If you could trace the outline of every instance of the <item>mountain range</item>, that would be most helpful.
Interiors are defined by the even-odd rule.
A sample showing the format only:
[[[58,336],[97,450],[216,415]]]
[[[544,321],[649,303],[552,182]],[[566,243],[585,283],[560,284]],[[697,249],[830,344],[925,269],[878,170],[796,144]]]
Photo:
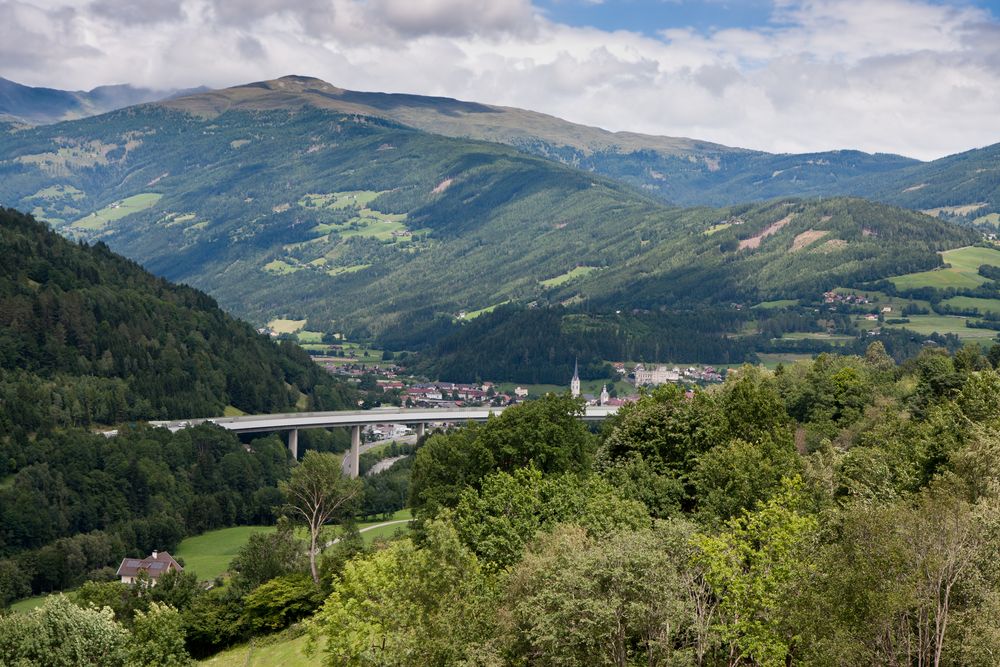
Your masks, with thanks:
[[[995,230],[1000,203],[1000,145],[924,163],[898,156],[843,151],[803,155],[775,155],[685,139],[607,132],[529,111],[437,98],[346,91],[308,77],[294,76],[216,91],[205,91],[56,125],[10,126],[0,136],[0,202],[32,212],[69,237],[103,241],[160,275],[205,289],[232,311],[259,324],[283,314],[309,318],[311,328],[374,338],[413,350],[454,333],[463,321],[507,303],[596,314],[632,313],[639,318],[613,334],[619,342],[646,340],[668,326],[656,317],[687,312],[691,326],[670,336],[690,338],[695,329],[713,343],[694,355],[714,358],[745,355],[747,316],[732,317],[733,305],[811,298],[837,286],[853,286],[942,265],[938,251],[975,243],[982,235],[972,227]]]
[[[183,90],[156,90],[132,86],[127,84],[102,86],[86,91],[67,91],[42,87],[30,87],[0,77],[0,119],[9,122],[33,124],[45,124],[77,119],[103,113],[131,105],[167,99],[173,96],[202,92],[202,88]]]

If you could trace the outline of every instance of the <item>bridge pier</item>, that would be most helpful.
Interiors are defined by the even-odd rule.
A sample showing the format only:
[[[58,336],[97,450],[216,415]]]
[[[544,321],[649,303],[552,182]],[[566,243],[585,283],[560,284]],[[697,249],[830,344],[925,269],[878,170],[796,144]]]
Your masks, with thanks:
[[[288,434],[288,448],[291,453],[293,460],[297,460],[298,446],[298,429],[291,429]]]
[[[421,422],[416,425],[416,433],[419,438],[424,436],[426,424]]]
[[[349,466],[351,478],[358,478],[360,469],[359,464],[361,433],[361,425],[356,425],[351,427],[351,437],[350,464]]]

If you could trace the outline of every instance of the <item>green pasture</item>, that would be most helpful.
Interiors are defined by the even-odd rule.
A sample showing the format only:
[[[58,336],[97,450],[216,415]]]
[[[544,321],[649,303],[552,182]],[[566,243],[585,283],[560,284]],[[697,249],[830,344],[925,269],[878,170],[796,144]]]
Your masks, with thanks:
[[[558,286],[598,270],[598,267],[586,266],[578,266],[571,270],[552,278],[540,281],[541,285],[546,288]]]
[[[732,223],[722,223],[716,224],[710,227],[703,232],[704,235],[709,236],[729,228],[732,227]]]
[[[340,275],[354,273],[369,268],[372,264],[360,264],[343,267],[337,267],[329,269],[325,272],[329,275],[333,277]]]
[[[294,265],[280,259],[275,259],[263,266],[264,271],[273,275],[286,275],[294,273],[303,269],[304,267],[298,265]]]
[[[762,365],[766,368],[772,370],[776,368],[779,364],[788,365],[803,361],[811,361],[814,356],[810,354],[794,353],[760,353],[758,356]]]
[[[383,192],[376,191],[348,191],[344,192],[307,194],[297,202],[300,206],[308,208],[319,208],[340,209],[352,207],[359,208],[365,208]]]
[[[933,333],[944,334],[952,333],[963,339],[993,339],[997,334],[996,330],[969,328],[965,326],[966,317],[931,314],[932,315],[908,315],[909,323],[899,324],[888,324],[882,325],[888,328],[904,328],[922,335],[929,335]]]
[[[781,337],[782,340],[814,340],[838,343],[842,343],[851,342],[855,340],[854,336],[842,334],[832,334],[824,332],[786,332]]]
[[[510,303],[510,300],[506,300],[499,303],[488,306],[484,308],[466,313],[463,319],[470,320],[492,311],[499,307]]]
[[[239,526],[210,531],[200,535],[186,538],[181,542],[173,556],[184,561],[185,570],[196,574],[200,580],[210,581],[226,572],[230,562],[253,533],[270,533],[276,529],[272,526]]]
[[[19,600],[11,604],[8,608],[13,612],[27,612],[41,605],[48,596],[48,593]]]
[[[184,561],[185,570],[195,573],[200,580],[210,581],[226,572],[231,561],[253,533],[269,533],[275,530],[275,526],[239,526],[209,531],[200,535],[186,538],[181,542],[173,556]],[[394,524],[394,525],[366,531],[361,534],[367,544],[379,537],[390,537],[398,530],[408,531],[408,524]],[[397,511],[389,519],[357,523],[359,531],[388,521],[411,519],[410,509]],[[297,528],[300,538],[305,538],[305,529]]]
[[[986,278],[978,274],[978,270],[981,265],[991,265],[1000,267],[1000,250],[970,246],[940,253],[943,259],[950,267],[889,278],[898,289],[915,289],[923,287],[931,287],[940,289],[952,287],[962,289],[974,288],[986,282]]]
[[[72,185],[60,184],[55,184],[40,190],[26,199],[44,199],[48,200],[61,199],[68,197],[76,202],[86,197],[86,194]]]
[[[983,298],[978,298],[962,296],[956,296],[941,302],[954,308],[969,309],[975,309],[982,313],[1000,313],[1000,300]]]
[[[103,228],[109,223],[120,219],[131,214],[150,208],[160,200],[163,195],[156,193],[141,193],[113,203],[70,224],[72,228],[83,229],[95,231]]]
[[[320,343],[324,334],[322,332],[314,331],[302,330],[297,333],[297,338],[300,343]]]
[[[752,306],[752,309],[766,310],[783,308],[795,306],[799,305],[799,300],[795,299],[783,299],[781,300],[765,301]]]
[[[196,664],[215,667],[318,667],[324,663],[320,651],[311,656],[306,654],[308,636],[304,634],[286,639],[281,635],[256,639],[252,642],[231,648],[203,661]]]

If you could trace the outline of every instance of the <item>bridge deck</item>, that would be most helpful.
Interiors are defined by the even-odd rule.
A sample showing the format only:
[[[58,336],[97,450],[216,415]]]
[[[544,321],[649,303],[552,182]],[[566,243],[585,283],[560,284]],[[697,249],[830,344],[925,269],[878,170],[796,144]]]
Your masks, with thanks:
[[[417,424],[435,422],[455,422],[484,421],[492,414],[500,414],[505,408],[493,407],[476,408],[441,408],[419,409],[394,408],[357,411],[342,411],[259,415],[150,422],[155,426],[164,427],[174,431],[204,423],[213,423],[233,432],[245,433],[320,428],[345,427],[392,423],[403,424]],[[618,407],[588,406],[585,413],[579,418],[585,421],[600,421],[615,413]]]

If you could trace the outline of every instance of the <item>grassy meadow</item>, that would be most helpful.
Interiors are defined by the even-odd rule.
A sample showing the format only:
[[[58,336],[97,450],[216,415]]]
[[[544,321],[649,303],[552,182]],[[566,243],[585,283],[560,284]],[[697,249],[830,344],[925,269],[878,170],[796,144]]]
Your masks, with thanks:
[[[162,195],[157,193],[141,193],[113,203],[70,224],[70,228],[94,231],[102,229],[109,223],[121,219],[128,215],[150,208],[161,199]]]
[[[238,526],[215,530],[184,539],[172,555],[176,558],[183,559],[185,570],[195,572],[200,580],[210,581],[226,572],[232,560],[254,532],[270,533],[275,531],[275,526]],[[407,531],[409,526],[403,524],[397,524],[375,528],[386,521],[406,520],[411,518],[410,510],[406,509],[397,512],[386,520],[359,522],[357,525],[366,543],[370,543],[376,539],[392,537],[398,530]],[[305,529],[299,529],[301,539],[306,537]]]
[[[948,267],[894,277],[890,279],[898,289],[915,289],[923,287],[931,287],[940,289],[953,288],[966,289],[974,288],[988,281],[977,272],[981,265],[1000,266],[1000,251],[988,248],[969,246],[942,252],[942,258]]]
[[[318,652],[311,656],[306,654],[307,635],[285,637],[286,633],[228,649],[197,664],[214,667],[319,667],[322,663],[322,657]]]

